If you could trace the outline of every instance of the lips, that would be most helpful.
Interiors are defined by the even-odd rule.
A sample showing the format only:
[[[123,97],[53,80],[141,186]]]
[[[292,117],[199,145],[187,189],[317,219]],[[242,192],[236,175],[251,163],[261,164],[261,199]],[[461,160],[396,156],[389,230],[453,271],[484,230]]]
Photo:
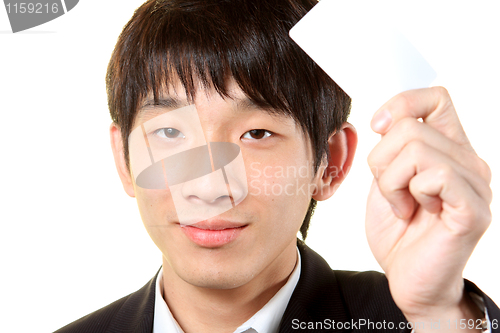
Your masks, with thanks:
[[[185,225],[180,225],[181,229],[189,239],[201,247],[214,248],[223,246],[235,240],[248,225],[233,222],[218,220],[213,220],[211,221],[202,221],[192,225],[187,226]]]

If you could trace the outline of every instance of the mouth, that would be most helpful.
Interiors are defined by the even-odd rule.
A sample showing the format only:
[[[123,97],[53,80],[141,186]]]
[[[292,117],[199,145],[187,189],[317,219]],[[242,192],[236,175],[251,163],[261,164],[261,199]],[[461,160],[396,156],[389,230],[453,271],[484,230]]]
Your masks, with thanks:
[[[179,224],[179,225],[186,236],[193,242],[201,247],[212,248],[217,248],[232,242],[241,235],[248,225],[249,224],[238,223],[220,220],[206,220],[190,225],[185,225]]]

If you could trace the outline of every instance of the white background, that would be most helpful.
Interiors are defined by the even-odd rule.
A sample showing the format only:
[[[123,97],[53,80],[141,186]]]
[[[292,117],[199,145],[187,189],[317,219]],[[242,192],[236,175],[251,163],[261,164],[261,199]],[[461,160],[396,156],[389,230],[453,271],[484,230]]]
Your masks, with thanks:
[[[4,7],[0,7],[0,146],[2,154],[0,167],[1,185],[0,234],[1,274],[0,291],[1,307],[0,332],[50,332],[141,287],[154,275],[161,264],[161,256],[144,229],[134,200],[126,195],[116,174],[108,139],[109,118],[104,81],[107,63],[121,29],[142,1],[120,0],[99,1],[83,0],[69,13],[49,23],[18,34],[12,34]],[[437,5],[429,0],[401,3],[398,16],[404,24],[404,31],[438,73],[437,83],[448,88],[468,136],[477,152],[492,167],[494,195],[499,189],[498,175],[500,171],[499,147],[500,77],[500,23],[494,2],[441,2]],[[307,243],[327,259],[333,268],[348,270],[380,269],[368,248],[364,233],[364,212],[371,176],[365,159],[379,138],[369,130],[369,122],[375,110],[364,109],[355,100],[350,120],[358,129],[360,141],[355,164],[348,178],[333,198],[320,204],[312,223]],[[500,227],[497,222],[500,204],[496,196],[492,205],[493,223],[472,255],[464,274],[494,299],[500,300],[500,288],[498,284]]]

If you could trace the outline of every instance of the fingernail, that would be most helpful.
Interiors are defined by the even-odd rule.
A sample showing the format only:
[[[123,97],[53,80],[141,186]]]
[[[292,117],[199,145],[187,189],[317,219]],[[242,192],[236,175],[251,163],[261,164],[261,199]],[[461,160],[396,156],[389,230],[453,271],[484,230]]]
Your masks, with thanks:
[[[401,213],[395,206],[391,204],[391,207],[395,215],[400,219],[402,219],[402,215]]]
[[[376,113],[371,122],[371,126],[374,131],[380,133],[384,132],[389,126],[390,125],[392,121],[392,117],[390,112],[386,109],[385,109],[381,111],[377,113]]]

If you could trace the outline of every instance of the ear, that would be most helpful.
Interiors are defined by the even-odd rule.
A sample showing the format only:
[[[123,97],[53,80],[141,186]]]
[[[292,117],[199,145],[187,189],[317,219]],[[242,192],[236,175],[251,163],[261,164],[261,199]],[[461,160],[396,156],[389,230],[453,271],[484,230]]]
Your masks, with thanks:
[[[124,148],[122,139],[121,135],[121,131],[117,124],[112,123],[110,127],[110,135],[111,147],[113,152],[115,164],[121,181],[125,191],[130,197],[135,197],[135,193],[131,174],[126,165],[124,154]]]
[[[328,140],[330,156],[328,160],[325,159],[320,166],[314,180],[316,183],[316,191],[311,197],[318,201],[322,201],[331,197],[346,177],[351,168],[357,145],[357,133],[354,127],[349,123],[346,122],[342,124],[341,128],[331,135]]]

